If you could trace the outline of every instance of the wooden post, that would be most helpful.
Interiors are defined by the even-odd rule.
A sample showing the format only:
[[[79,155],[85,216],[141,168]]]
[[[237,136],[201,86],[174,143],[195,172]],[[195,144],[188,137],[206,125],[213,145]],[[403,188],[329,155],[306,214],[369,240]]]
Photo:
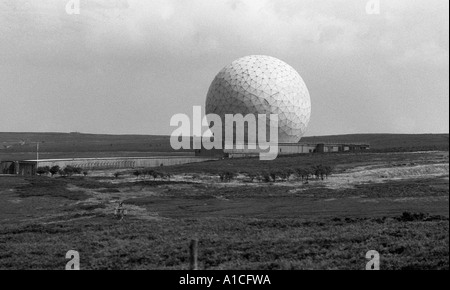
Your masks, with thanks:
[[[197,257],[198,259],[198,239],[192,239],[190,245],[190,270],[198,270]]]

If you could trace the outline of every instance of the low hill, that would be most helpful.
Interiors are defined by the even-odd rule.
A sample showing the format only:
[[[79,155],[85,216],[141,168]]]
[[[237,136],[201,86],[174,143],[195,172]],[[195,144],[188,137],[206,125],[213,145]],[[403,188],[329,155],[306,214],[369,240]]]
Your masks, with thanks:
[[[137,135],[116,135],[68,133],[0,133],[0,160],[15,160],[34,159],[36,155],[36,142],[39,142],[40,159],[52,158],[91,157],[134,156],[143,156],[167,154],[192,154],[192,150],[175,151],[171,148],[169,136]],[[330,142],[345,143],[360,142],[369,143],[373,151],[422,151],[443,150],[448,151],[449,145],[449,134],[419,134],[415,135],[399,134],[356,134],[352,135],[318,136],[302,138],[301,142],[314,143]]]

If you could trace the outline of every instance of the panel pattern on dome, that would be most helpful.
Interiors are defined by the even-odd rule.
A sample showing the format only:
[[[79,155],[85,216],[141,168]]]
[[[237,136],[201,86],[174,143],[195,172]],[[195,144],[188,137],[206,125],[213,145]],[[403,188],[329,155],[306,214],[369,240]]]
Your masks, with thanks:
[[[292,67],[278,59],[267,56],[248,56],[239,59],[222,69],[217,75],[210,86],[207,96],[205,110],[207,114],[214,113],[224,118],[224,114],[278,114],[279,120],[279,142],[297,143],[305,132],[310,119],[311,111],[311,105],[309,93],[303,79]]]

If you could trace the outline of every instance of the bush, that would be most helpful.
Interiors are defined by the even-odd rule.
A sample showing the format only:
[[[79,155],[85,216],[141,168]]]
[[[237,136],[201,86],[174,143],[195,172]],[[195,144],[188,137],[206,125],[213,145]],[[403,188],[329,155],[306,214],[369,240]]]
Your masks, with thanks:
[[[167,178],[170,182],[171,174],[169,173],[164,173],[160,172],[160,177],[164,179],[166,179]]]
[[[67,174],[63,169],[59,169],[58,172],[59,175],[63,177],[67,176]]]
[[[152,171],[150,175],[154,178],[155,181],[156,179],[157,178],[161,176],[162,177],[161,173],[160,173],[156,171]]]
[[[266,171],[264,171],[261,173],[262,181],[266,182],[270,182],[271,181],[271,177],[269,173]]]
[[[258,176],[259,175],[253,172],[249,172],[245,173],[251,181],[252,183]]]
[[[285,169],[286,179],[287,181],[294,173],[295,175],[295,171],[293,169],[289,168],[286,170]]]
[[[49,170],[49,171],[51,175],[52,176],[53,176],[58,173],[59,173],[60,169],[60,168],[57,164],[56,166],[52,166]]]
[[[36,173],[40,175],[44,174],[48,174],[50,171],[50,167],[46,166],[44,167],[38,167],[36,171]]]
[[[134,176],[135,174],[136,178],[140,178],[138,177],[143,173],[139,170],[135,170],[133,173]]]
[[[220,180],[223,182],[223,181],[228,182],[232,180],[236,177],[236,174],[234,172],[226,171],[227,172],[223,172],[219,173]]]
[[[275,171],[271,171],[269,174],[269,175],[273,182],[277,182],[276,181],[277,176],[279,176],[279,172]]]
[[[316,179],[319,179],[324,180],[324,177],[327,177],[332,174],[333,170],[333,168],[332,167],[327,165],[325,166],[321,164],[319,165],[314,166],[311,168],[311,172],[316,176]]]
[[[292,174],[291,171],[293,170],[288,169],[287,170],[283,170],[278,172],[277,174],[283,181],[287,181],[291,174]]]
[[[307,182],[308,181],[310,176],[311,176],[311,170],[306,168],[296,168],[295,170],[298,177],[300,177],[302,181],[303,181],[305,178]]]

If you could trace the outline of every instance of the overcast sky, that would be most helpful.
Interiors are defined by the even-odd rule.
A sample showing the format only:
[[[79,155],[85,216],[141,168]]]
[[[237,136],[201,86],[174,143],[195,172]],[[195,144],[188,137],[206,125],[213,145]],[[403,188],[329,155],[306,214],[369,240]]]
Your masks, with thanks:
[[[366,13],[366,0],[252,0],[197,0],[135,0],[81,0],[80,15],[67,15],[65,7],[68,0],[0,0],[0,131],[15,132],[72,132],[127,134],[170,134],[173,129],[169,125],[170,118],[177,113],[192,114],[192,106],[204,104],[209,85],[219,71],[235,59],[252,54],[270,55],[288,63],[300,73],[308,87],[312,103],[312,114],[307,136],[354,133],[449,133],[449,0],[381,0],[380,14],[370,15]]]

